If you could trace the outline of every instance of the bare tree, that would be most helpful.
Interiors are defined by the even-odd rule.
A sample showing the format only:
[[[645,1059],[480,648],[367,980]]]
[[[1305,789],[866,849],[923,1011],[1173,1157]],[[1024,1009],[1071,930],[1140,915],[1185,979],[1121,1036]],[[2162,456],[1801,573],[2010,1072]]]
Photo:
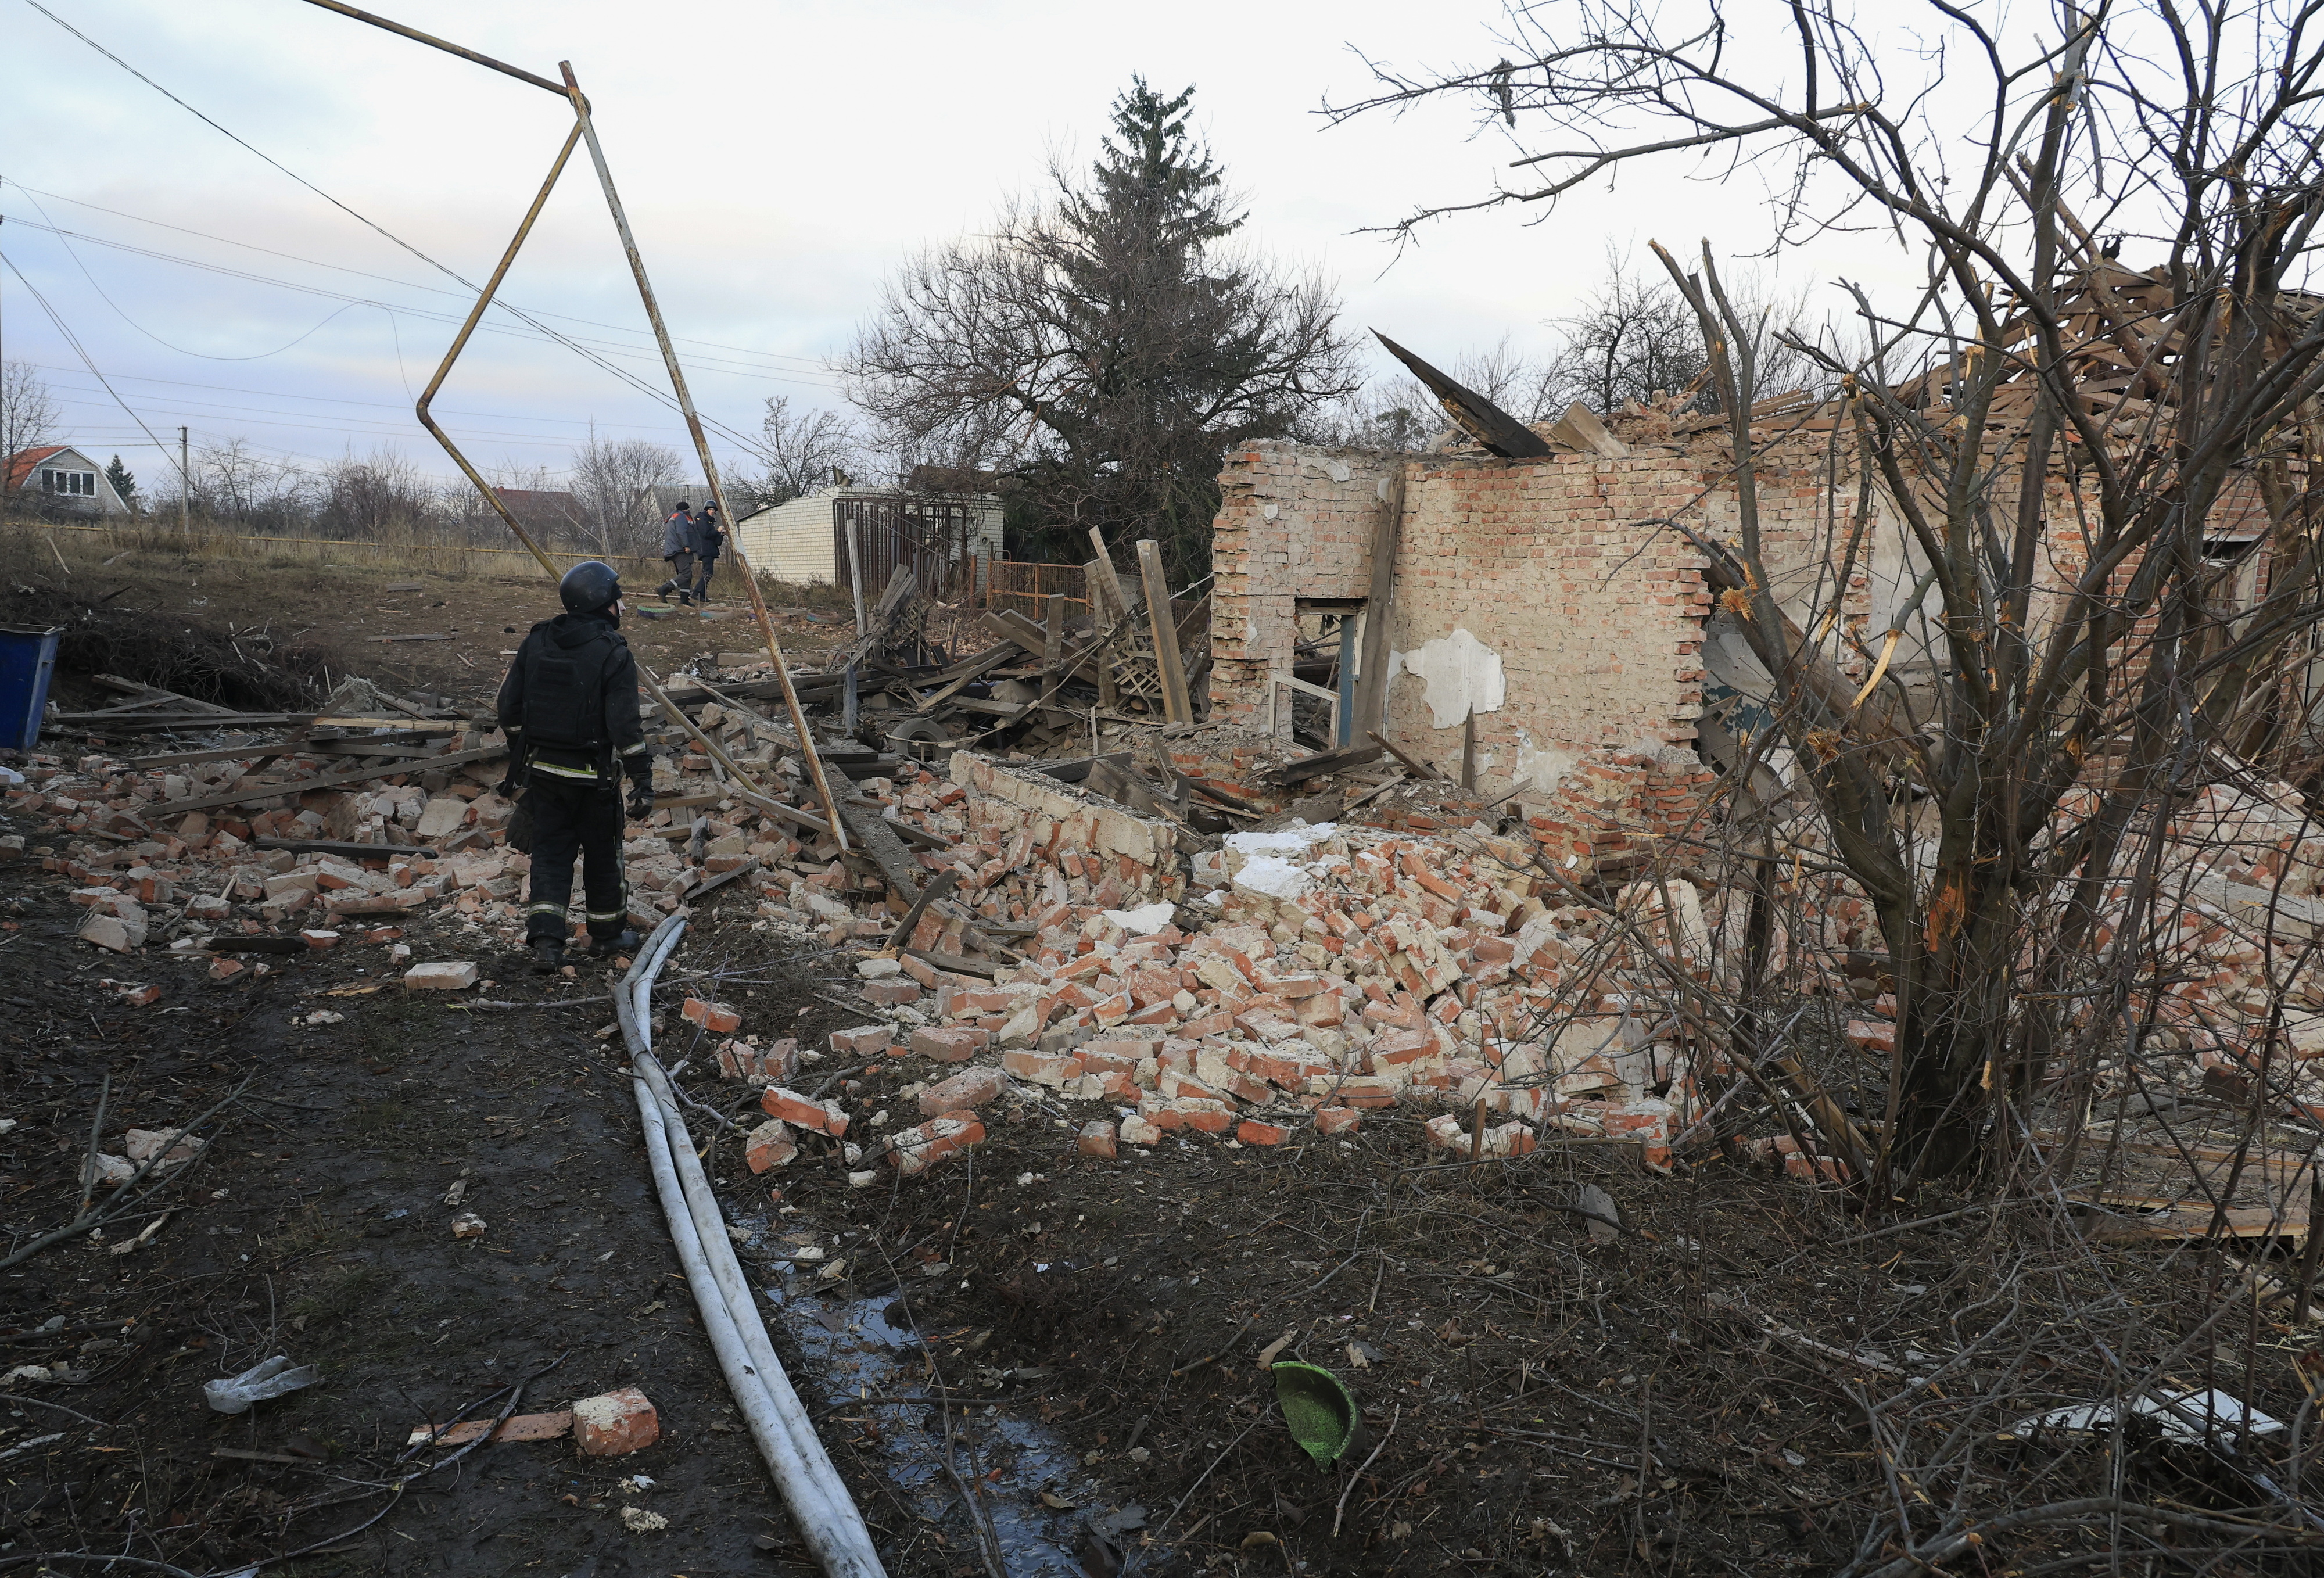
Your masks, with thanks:
[[[795,410],[788,396],[768,396],[755,454],[765,469],[759,476],[743,480],[738,490],[748,504],[738,499],[737,508],[759,508],[803,496],[860,470],[861,438],[844,412],[823,406]]]
[[[438,511],[435,488],[409,458],[383,446],[363,460],[350,454],[325,466],[318,478],[314,522],[326,532],[357,540],[374,539],[432,523]]]
[[[2153,839],[2224,747],[2313,733],[2279,713],[2289,670],[2305,664],[2317,618],[2318,581],[2309,475],[2324,336],[2306,280],[2324,198],[2310,97],[2324,60],[2307,9],[2190,12],[2155,1],[1986,22],[1932,3],[1916,49],[1880,51],[1853,15],[1829,3],[1748,8],[1796,43],[1788,69],[1730,47],[1741,10],[1711,0],[1673,7],[1591,0],[1511,14],[1526,60],[1427,80],[1382,74],[1383,92],[1344,114],[1466,95],[1482,118],[1538,116],[1553,140],[1516,161],[1534,180],[1456,207],[1545,202],[1609,171],[1708,152],[1767,175],[1775,245],[1877,217],[1927,256],[1926,279],[1891,302],[1851,286],[1871,349],[1858,363],[1821,356],[1846,399],[1829,412],[1847,443],[1830,472],[1832,573],[1802,595],[1761,527],[1757,482],[1773,434],[1751,420],[1766,387],[1756,324],[1722,284],[1713,254],[1661,258],[1708,351],[1708,386],[1729,417],[1736,535],[1723,542],[1684,517],[1645,525],[1692,536],[1744,638],[1773,678],[1775,712],[1813,798],[1812,837],[1876,913],[1897,998],[1896,1047],[1869,1185],[1874,1198],[2009,1151],[2031,1128],[2033,1103],[2137,1029],[2140,996],[2160,990],[2133,947],[2097,944],[2125,920],[2121,883],[2152,880]],[[1883,661],[1897,644],[1847,603],[1851,576],[1889,511],[1932,614],[1934,687],[1916,697]],[[2215,505],[2233,494],[2264,499],[2269,589],[2255,606],[2223,618],[2207,531]],[[2092,233],[2136,225],[2151,236],[2154,267],[2135,273]]]
[[[677,452],[668,447],[644,440],[600,438],[592,428],[588,440],[575,455],[570,479],[594,551],[610,556],[659,553],[659,524],[654,489],[680,483],[686,473]]]
[[[1093,525],[1114,539],[1157,535],[1182,577],[1206,564],[1221,451],[1240,441],[1289,433],[1301,413],[1355,384],[1333,295],[1319,279],[1282,270],[1226,241],[1242,224],[1222,189],[1222,173],[1186,128],[1190,90],[1167,99],[1139,82],[1115,104],[1113,133],[1085,180],[1055,170],[1052,202],[1004,209],[989,236],[951,241],[913,258],[891,281],[844,365],[850,395],[890,445],[953,467],[1003,472],[1021,484],[1017,514],[1031,535],[1071,552]]]
[[[193,452],[190,501],[194,509],[208,518],[266,530],[303,527],[313,516],[314,479],[298,467],[258,452],[239,437],[206,443]]]
[[[60,420],[60,410],[38,370],[29,363],[12,359],[0,364],[0,457],[9,457],[52,441]]]

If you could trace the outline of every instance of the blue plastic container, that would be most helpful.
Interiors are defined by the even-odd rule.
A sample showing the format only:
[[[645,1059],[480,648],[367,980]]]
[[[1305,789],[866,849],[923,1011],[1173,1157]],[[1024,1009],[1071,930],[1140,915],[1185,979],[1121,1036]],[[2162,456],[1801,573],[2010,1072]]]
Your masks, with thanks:
[[[0,749],[31,750],[37,739],[46,705],[62,626],[41,630],[0,626]]]

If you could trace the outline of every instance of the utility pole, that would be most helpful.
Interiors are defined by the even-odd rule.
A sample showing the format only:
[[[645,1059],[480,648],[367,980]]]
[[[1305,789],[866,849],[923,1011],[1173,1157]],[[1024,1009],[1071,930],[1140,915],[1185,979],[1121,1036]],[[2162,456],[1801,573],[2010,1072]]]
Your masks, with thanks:
[[[181,538],[189,538],[189,475],[188,457],[188,427],[181,425],[180,429],[180,523]]]

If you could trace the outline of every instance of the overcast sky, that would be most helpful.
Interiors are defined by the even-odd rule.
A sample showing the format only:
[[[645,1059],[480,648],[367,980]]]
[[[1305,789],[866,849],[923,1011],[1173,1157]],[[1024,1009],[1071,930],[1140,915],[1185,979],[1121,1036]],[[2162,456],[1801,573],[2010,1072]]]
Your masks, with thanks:
[[[891,266],[916,246],[982,225],[1007,195],[1039,189],[1050,157],[1093,155],[1111,99],[1137,72],[1165,91],[1194,84],[1198,125],[1248,202],[1252,243],[1336,281],[1351,327],[1373,326],[1444,364],[1507,335],[1537,351],[1553,319],[1604,277],[1606,252],[1724,236],[1738,253],[1765,239],[1765,195],[1752,180],[1687,181],[1681,171],[1570,198],[1549,223],[1514,207],[1438,223],[1402,254],[1364,228],[1490,188],[1513,148],[1448,105],[1330,128],[1317,108],[1368,91],[1364,54],[1410,69],[1496,60],[1498,4],[1186,3],[1161,11],[1059,4],[766,3],[383,0],[395,18],[549,77],[568,59],[592,100],[609,158],[705,415],[753,431],[766,395],[837,402],[826,360],[843,349]],[[467,302],[455,283],[177,106],[21,0],[0,0],[10,88],[0,102],[0,245],[140,420],[172,442],[177,426],[307,462],[386,444],[448,474],[410,411]],[[51,10],[153,81],[384,229],[473,280],[489,272],[570,122],[543,91],[293,0],[44,0]],[[505,471],[560,470],[586,428],[686,446],[674,415],[604,371],[496,312],[436,405],[481,464]],[[586,159],[576,156],[503,293],[653,383],[661,374]],[[164,464],[16,276],[0,271],[0,351],[45,369],[74,439],[168,487]],[[1785,285],[1895,264],[1869,240],[1786,264]]]

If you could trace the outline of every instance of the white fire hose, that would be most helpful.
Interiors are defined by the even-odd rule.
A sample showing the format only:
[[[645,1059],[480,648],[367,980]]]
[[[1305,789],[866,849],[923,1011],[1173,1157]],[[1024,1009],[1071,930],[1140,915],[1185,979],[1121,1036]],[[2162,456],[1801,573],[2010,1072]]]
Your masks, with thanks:
[[[734,1399],[805,1542],[830,1578],[886,1578],[867,1527],[770,1343],[752,1290],[734,1255],[722,1214],[689,1137],[668,1078],[650,1047],[650,996],[654,979],[687,925],[683,915],[671,915],[654,929],[614,992],[617,1019],[632,1061],[633,1085],[645,1136],[648,1160],[684,1271]]]

